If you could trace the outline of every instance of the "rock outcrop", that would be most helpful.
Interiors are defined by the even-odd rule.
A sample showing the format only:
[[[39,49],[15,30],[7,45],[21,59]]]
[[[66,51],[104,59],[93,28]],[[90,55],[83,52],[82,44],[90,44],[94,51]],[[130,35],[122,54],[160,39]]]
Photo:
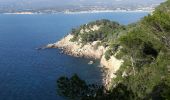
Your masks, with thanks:
[[[106,51],[104,47],[102,46],[97,47],[97,43],[100,41],[96,41],[92,43],[88,43],[88,44],[82,46],[82,44],[80,43],[75,42],[71,42],[70,39],[74,37],[71,35],[69,35],[65,37],[59,41],[53,44],[51,44],[47,45],[47,48],[57,48],[61,49],[67,54],[78,57],[82,57],[91,58],[100,59],[104,53]]]
[[[107,48],[103,47],[104,46],[100,46],[96,45],[101,41],[95,41],[91,43],[87,43],[86,45],[82,45],[81,43],[76,42],[72,42],[69,40],[73,38],[73,35],[70,34],[68,35],[59,41],[55,43],[51,44],[49,44],[48,43],[47,48],[58,48],[63,50],[64,52],[65,53],[72,56],[78,57],[82,57],[98,59],[100,60],[101,67],[102,66],[107,69],[108,69],[107,72],[106,77],[104,79],[104,84],[108,86],[111,80],[111,79],[116,77],[115,74],[116,72],[120,67],[123,62],[124,61],[116,59],[114,56],[111,56],[109,60],[106,60],[105,57],[104,53],[106,52]]]

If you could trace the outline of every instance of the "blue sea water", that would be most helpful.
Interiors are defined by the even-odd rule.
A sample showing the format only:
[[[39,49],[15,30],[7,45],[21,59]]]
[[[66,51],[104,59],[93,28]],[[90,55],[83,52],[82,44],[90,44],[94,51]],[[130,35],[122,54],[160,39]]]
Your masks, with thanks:
[[[36,50],[35,48],[43,46],[49,43],[55,42],[70,32],[71,28],[99,19],[108,19],[120,22],[122,24],[127,24],[135,22],[149,13],[143,12],[115,12],[113,13],[108,13],[86,14],[52,14],[30,15],[5,15],[1,14],[0,17],[0,100],[65,100],[65,98],[58,96],[56,92],[56,79],[63,75],[69,76],[73,74],[73,73],[77,73],[80,77],[90,83],[101,83],[102,77],[102,72],[100,68],[98,63],[92,65],[88,65],[89,59],[77,58],[66,55],[60,53],[60,50],[54,49]]]

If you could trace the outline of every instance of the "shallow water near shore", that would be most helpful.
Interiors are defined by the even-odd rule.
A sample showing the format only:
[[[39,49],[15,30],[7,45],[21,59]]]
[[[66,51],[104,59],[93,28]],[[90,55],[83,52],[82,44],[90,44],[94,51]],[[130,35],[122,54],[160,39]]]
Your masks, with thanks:
[[[101,19],[108,19],[117,21],[123,24],[127,24],[130,23],[135,22],[149,13],[143,12],[114,12],[110,13],[85,14],[70,14],[72,15],[64,14],[55,14],[47,15],[49,14],[35,15],[0,15],[0,100],[65,100],[65,98],[56,95],[56,79],[63,75],[67,76],[71,76],[73,73],[77,73],[80,77],[90,83],[95,83],[102,84],[102,72],[101,67],[95,67],[100,65],[96,60],[94,64],[88,64],[90,59],[81,58],[77,58],[66,55],[60,53],[61,51],[57,49],[52,49],[36,50],[36,48],[43,46],[49,43],[53,43],[60,39],[70,32],[71,28],[80,26],[79,25],[87,23],[94,20]]]

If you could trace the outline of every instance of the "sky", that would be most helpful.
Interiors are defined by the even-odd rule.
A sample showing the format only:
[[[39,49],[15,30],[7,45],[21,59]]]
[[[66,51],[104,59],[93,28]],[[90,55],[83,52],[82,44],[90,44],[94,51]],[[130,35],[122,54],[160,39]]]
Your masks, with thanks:
[[[63,6],[74,5],[72,6],[81,5],[127,5],[144,4],[157,4],[166,0],[0,0],[0,7],[5,5],[6,6],[10,6],[27,7],[48,7]]]

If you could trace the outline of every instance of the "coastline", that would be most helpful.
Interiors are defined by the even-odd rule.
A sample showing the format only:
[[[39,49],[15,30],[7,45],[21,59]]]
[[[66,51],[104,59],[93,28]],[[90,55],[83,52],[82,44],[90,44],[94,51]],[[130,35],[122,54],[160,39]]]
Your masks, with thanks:
[[[126,13],[124,12],[131,13],[135,13],[140,12],[138,13],[143,12],[150,13],[154,11],[155,10],[95,10],[91,11],[76,11],[78,12],[66,11],[62,13],[67,14],[85,14],[98,13],[110,13],[121,12]]]
[[[47,14],[60,14],[58,13],[67,14],[90,14],[95,13],[93,14],[98,13],[114,13],[118,12],[127,13],[125,12],[130,13],[135,13],[139,12],[139,13],[143,12],[150,13],[154,11],[155,10],[94,10],[90,11],[68,11],[58,12],[52,13],[54,12],[48,13],[40,12],[42,13],[34,12],[15,12],[11,13],[7,12],[5,13],[0,13],[3,14],[11,15],[9,14],[14,15],[32,15]]]
[[[70,55],[76,57],[80,57],[91,58],[100,60],[100,64],[103,69],[104,69],[103,78],[103,85],[107,88],[109,88],[111,84],[110,84],[112,79],[115,78],[116,78],[116,76],[115,74],[118,69],[119,71],[119,69],[123,62],[123,60],[119,60],[117,59],[113,56],[108,60],[105,59],[105,55],[104,54],[108,48],[104,48],[103,46],[99,46],[96,48],[97,43],[101,41],[95,41],[82,46],[82,44],[80,43],[75,42],[71,42],[70,39],[74,36],[69,34],[69,35],[66,36],[59,41],[55,43],[51,44],[49,44],[45,47],[48,48],[57,48],[62,50],[62,52],[68,55]]]
[[[14,14],[19,15],[29,15],[36,14],[38,13],[28,12],[15,12],[13,13],[2,13],[5,14],[13,14],[16,15]]]

